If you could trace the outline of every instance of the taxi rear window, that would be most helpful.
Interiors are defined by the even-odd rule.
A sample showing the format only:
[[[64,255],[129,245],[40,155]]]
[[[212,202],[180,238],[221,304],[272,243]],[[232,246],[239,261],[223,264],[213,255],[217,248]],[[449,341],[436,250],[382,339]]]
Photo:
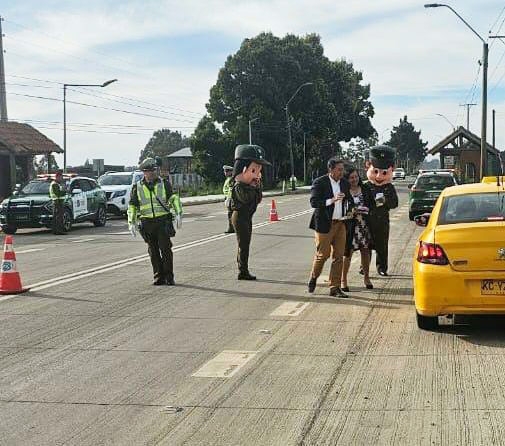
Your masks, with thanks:
[[[451,196],[445,197],[441,207],[438,224],[441,225],[461,223],[481,222],[492,221],[501,221],[505,219],[505,193],[481,193],[479,194],[470,194]]]

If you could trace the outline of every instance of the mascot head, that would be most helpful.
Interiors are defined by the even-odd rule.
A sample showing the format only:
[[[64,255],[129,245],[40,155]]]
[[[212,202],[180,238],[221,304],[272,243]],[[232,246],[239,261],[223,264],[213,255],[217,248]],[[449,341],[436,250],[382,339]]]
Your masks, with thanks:
[[[379,145],[371,148],[370,151],[370,159],[365,162],[367,178],[372,183],[379,186],[391,183],[396,153],[394,148],[384,145]]]
[[[244,144],[236,147],[235,154],[235,162],[233,168],[233,176],[235,180],[255,187],[259,186],[261,179],[261,173],[263,165],[272,165],[267,161],[265,159],[264,154],[264,150],[262,147],[255,145]]]

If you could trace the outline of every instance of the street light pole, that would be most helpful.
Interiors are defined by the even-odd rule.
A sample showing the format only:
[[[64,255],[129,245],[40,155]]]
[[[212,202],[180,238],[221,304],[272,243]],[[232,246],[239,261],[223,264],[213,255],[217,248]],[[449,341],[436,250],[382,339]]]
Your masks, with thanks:
[[[66,172],[67,162],[67,152],[66,117],[66,91],[67,87],[106,87],[112,83],[117,81],[117,79],[113,79],[105,82],[101,84],[63,84],[63,132],[64,156],[63,171]]]
[[[260,118],[258,117],[248,121],[249,123],[249,144],[252,145],[252,134],[251,123],[254,122]]]
[[[444,115],[440,113],[436,113],[436,115],[441,117],[445,119],[451,126],[453,131],[453,133],[456,129],[452,122]]]
[[[445,7],[451,10],[483,43],[483,49],[482,66],[483,70],[482,85],[482,108],[481,131],[481,141],[480,164],[480,178],[484,177],[487,171],[486,167],[487,157],[487,143],[486,139],[487,135],[487,82],[488,60],[488,54],[489,50],[488,45],[482,37],[449,5],[436,3],[424,4],[425,9],[426,8]]]
[[[291,180],[291,190],[295,190],[296,186],[294,178],[294,161],[292,143],[291,128],[291,124],[289,114],[289,104],[295,97],[302,88],[306,86],[313,85],[313,82],[307,82],[300,85],[295,92],[287,102],[285,108],[286,116],[288,131],[288,141],[290,153],[291,177],[290,182]]]

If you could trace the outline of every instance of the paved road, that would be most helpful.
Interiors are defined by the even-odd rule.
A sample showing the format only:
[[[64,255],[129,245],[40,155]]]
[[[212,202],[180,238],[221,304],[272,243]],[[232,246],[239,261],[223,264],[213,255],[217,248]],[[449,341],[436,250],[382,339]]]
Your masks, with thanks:
[[[313,235],[307,227],[309,217],[307,196],[278,197],[277,203],[282,222],[267,225],[268,202],[257,211],[250,268],[261,279],[251,284],[236,281],[235,239],[222,234],[226,218],[221,204],[188,207],[188,216],[176,239],[176,287],[152,288],[150,267],[143,242],[127,236],[125,221],[115,219],[108,227],[98,230],[85,225],[65,237],[56,237],[43,230],[15,236],[19,265],[25,284],[38,284],[30,293],[0,301],[0,445],[199,445],[502,444],[505,437],[504,355],[503,319],[470,320],[473,324],[448,327],[435,334],[417,330],[412,302],[411,259],[418,230],[408,219],[406,188],[400,185],[400,207],[392,213],[391,277],[373,277],[375,290],[365,290],[354,262],[350,279],[351,299],[330,298],[322,280],[313,296],[305,292],[314,247]]]

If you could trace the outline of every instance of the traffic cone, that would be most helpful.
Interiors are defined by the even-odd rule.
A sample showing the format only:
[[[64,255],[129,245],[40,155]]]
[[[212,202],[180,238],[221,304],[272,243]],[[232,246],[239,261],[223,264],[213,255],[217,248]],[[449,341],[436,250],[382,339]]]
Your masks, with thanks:
[[[271,222],[275,222],[279,221],[278,213],[277,212],[275,200],[272,199],[270,212],[270,216],[269,221]]]
[[[22,287],[20,276],[16,269],[16,258],[13,246],[13,237],[9,235],[5,237],[3,261],[2,259],[0,274],[0,295],[18,294],[29,290]]]

